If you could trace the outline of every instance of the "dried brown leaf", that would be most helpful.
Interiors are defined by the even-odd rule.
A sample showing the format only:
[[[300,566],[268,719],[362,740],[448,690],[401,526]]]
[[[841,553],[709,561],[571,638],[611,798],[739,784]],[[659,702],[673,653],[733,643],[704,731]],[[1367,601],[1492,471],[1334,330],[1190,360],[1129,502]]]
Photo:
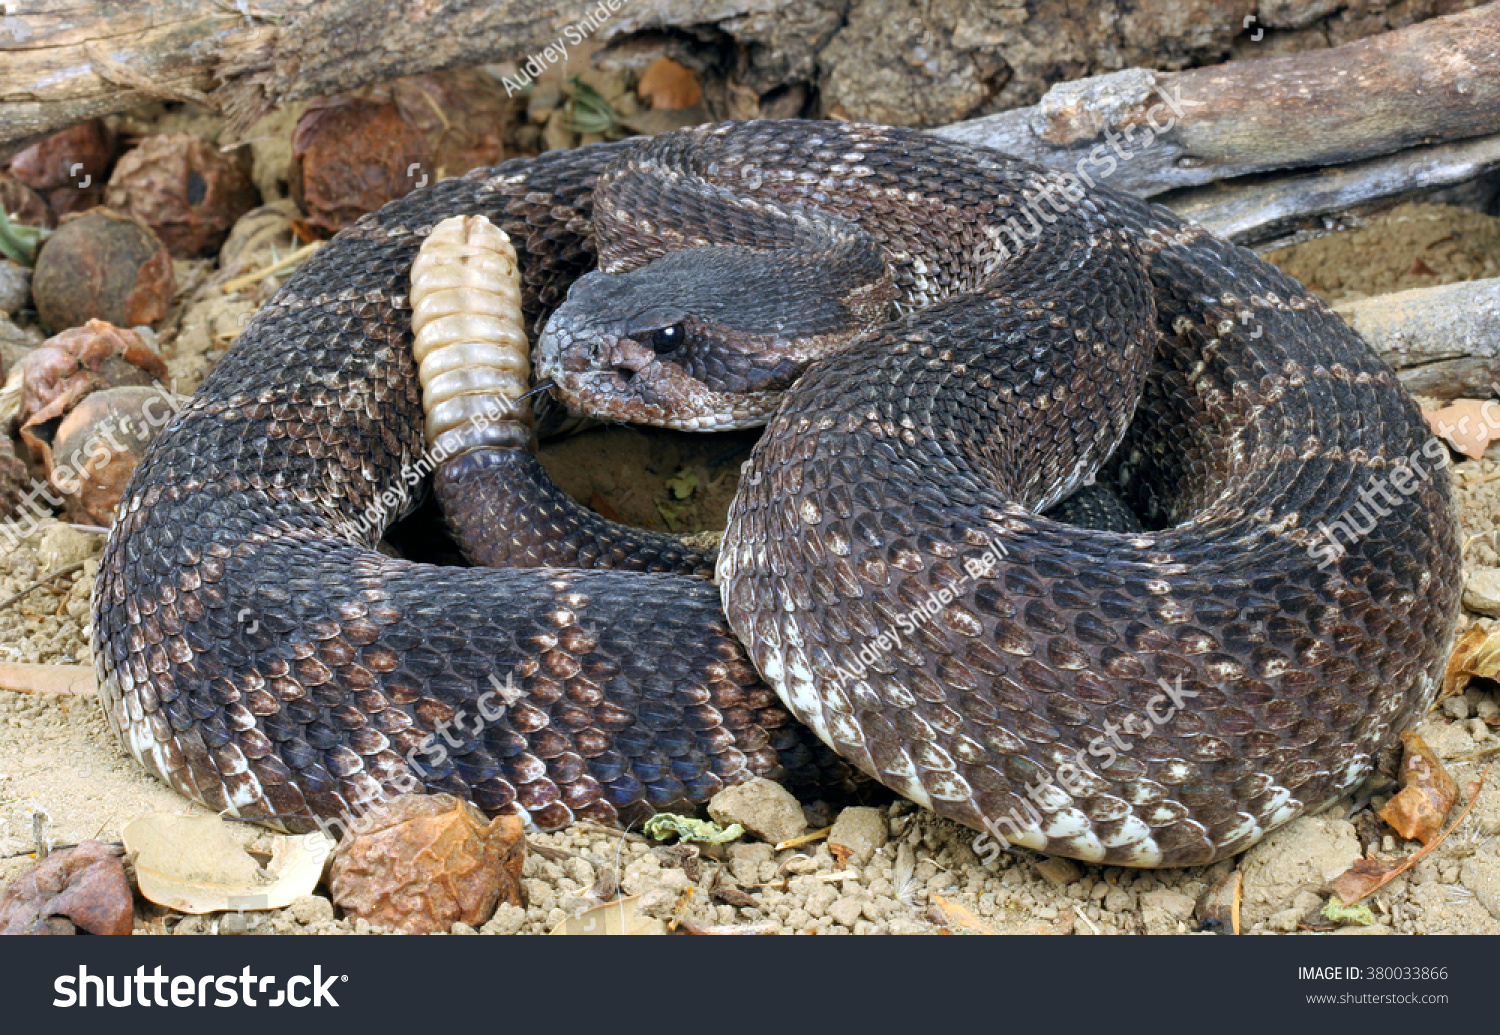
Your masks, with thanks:
[[[155,815],[130,822],[123,832],[126,848],[136,854],[135,867],[140,892],[149,900],[184,913],[195,914],[235,910],[263,910],[283,908],[297,898],[313,893],[333,844],[319,834],[276,837],[270,861],[263,868],[235,839],[220,816]]]
[[[932,907],[934,911],[940,911],[940,917],[934,917],[934,920],[947,926],[956,926],[962,929],[982,934],[996,934],[995,930],[985,923],[967,908],[940,895],[934,895],[932,899]]]
[[[568,917],[549,933],[553,935],[653,935],[666,934],[667,928],[664,921],[637,913],[641,896],[632,896],[586,910],[577,915]]]
[[[0,896],[0,935],[45,934],[74,934],[78,930],[97,935],[130,935],[133,927],[133,901],[118,849],[90,839],[76,846],[52,853],[46,859],[16,879]]]
[[[455,921],[477,926],[488,920],[502,900],[517,906],[524,905],[519,880],[526,853],[522,819],[513,815],[487,820],[476,807],[449,794],[403,795],[382,806],[366,832],[346,835],[334,855],[331,879],[334,900],[345,912],[383,927],[414,933],[448,931]]]
[[[1331,883],[1330,890],[1346,904],[1357,902],[1370,894],[1408,867],[1408,859],[1388,860],[1361,858]]]
[[[1467,817],[1477,803],[1489,770],[1488,764],[1481,772],[1479,780],[1468,788],[1469,802],[1449,826],[1415,853],[1398,860],[1360,859],[1347,871],[1331,883],[1330,888],[1340,899],[1345,906],[1351,906],[1411,868],[1440,845]]]
[[[1401,789],[1378,814],[1404,838],[1415,839],[1427,844],[1437,837],[1447,816],[1458,796],[1458,788],[1441,761],[1421,737],[1409,729],[1400,735],[1405,748],[1399,776]]]
[[[1500,437],[1500,409],[1491,400],[1457,399],[1437,410],[1422,410],[1424,416],[1436,435],[1447,441],[1454,449],[1472,459],[1481,459],[1489,443]]]
[[[1463,692],[1472,678],[1495,678],[1500,672],[1500,625],[1487,629],[1477,623],[1462,634],[1453,648],[1444,676],[1439,701]]]
[[[663,56],[657,59],[642,76],[637,86],[637,94],[643,100],[648,102],[653,110],[669,110],[689,108],[702,101],[702,91],[696,73],[668,57]]]

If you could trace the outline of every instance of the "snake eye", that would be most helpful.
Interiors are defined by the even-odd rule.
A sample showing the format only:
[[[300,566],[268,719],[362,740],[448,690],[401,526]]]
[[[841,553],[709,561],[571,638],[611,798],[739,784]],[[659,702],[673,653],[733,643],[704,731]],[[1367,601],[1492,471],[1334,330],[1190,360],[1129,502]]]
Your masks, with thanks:
[[[679,323],[654,331],[649,337],[647,342],[656,354],[671,353],[681,346],[686,337],[683,325]]]

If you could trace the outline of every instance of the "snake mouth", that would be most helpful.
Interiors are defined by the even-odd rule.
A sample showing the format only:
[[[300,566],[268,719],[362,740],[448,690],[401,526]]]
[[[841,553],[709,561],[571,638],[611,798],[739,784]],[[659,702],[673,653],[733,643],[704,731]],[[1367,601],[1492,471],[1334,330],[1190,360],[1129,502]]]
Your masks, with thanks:
[[[727,431],[764,425],[773,411],[780,395],[779,391],[723,392],[709,387],[675,364],[661,359],[653,349],[635,339],[574,326],[574,321],[553,316],[537,344],[537,375],[554,382],[553,395],[572,409],[598,420],[627,422],[691,432]]]

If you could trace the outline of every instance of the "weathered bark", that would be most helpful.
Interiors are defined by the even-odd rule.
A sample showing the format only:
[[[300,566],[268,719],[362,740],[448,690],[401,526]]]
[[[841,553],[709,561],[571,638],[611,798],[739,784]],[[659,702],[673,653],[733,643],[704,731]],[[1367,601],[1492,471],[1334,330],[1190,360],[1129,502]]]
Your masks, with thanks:
[[[1447,142],[1500,132],[1500,4],[1491,4],[1331,49],[1169,73],[1132,69],[1054,86],[1038,105],[951,125],[934,131],[948,138],[989,146],[1053,168],[1078,170],[1113,187],[1146,196],[1254,173],[1355,162],[1417,145]]]
[[[1392,366],[1411,391],[1444,400],[1462,397],[1489,398],[1500,393],[1500,279],[1489,279],[1404,291],[1336,305],[1335,310]]]

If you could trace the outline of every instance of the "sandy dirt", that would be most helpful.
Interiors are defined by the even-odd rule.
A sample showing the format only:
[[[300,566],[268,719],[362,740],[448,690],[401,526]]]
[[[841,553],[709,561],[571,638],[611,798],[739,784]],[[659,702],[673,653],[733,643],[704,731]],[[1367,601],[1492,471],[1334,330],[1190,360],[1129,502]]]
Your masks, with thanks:
[[[779,932],[866,933],[1004,932],[1065,934],[1186,933],[1200,927],[1194,905],[1207,887],[1237,867],[1245,879],[1245,929],[1257,933],[1294,932],[1322,902],[1318,889],[1364,853],[1409,854],[1419,846],[1398,841],[1373,814],[1392,789],[1368,784],[1374,795],[1295,821],[1235,860],[1196,870],[1138,871],[1088,866],[1017,850],[986,864],[973,852],[973,833],[900,801],[860,815],[868,856],[841,863],[821,841],[779,851],[752,838],[721,849],[652,847],[638,838],[586,827],[531,837],[550,857],[532,853],[525,864],[528,908],[502,907],[482,933],[544,933],[587,905],[582,895],[605,870],[615,870],[625,894],[643,894],[653,911],[703,924],[772,924]],[[120,751],[94,700],[0,692],[0,888],[33,864],[34,832],[61,846],[91,837],[117,842],[124,823],[143,814],[204,811],[154,781]],[[720,527],[753,434],[694,436],[606,426],[546,447],[543,460],[563,488],[603,513],[634,524],[677,532]],[[1500,257],[1500,222],[1464,210],[1405,206],[1364,230],[1305,244],[1275,257],[1333,300],[1467,276],[1494,276]],[[1500,933],[1500,780],[1490,779],[1465,822],[1436,852],[1373,897],[1374,927],[1342,927],[1341,933]],[[85,566],[0,608],[0,661],[87,663],[88,602],[100,539],[49,521],[17,548],[0,554],[0,601],[74,560]],[[137,933],[333,933],[366,930],[364,923],[338,919],[325,889],[283,911],[187,918],[143,903],[137,911]],[[1500,747],[1496,685],[1485,683],[1433,710],[1421,731],[1463,786],[1477,779],[1482,762],[1459,760]],[[1485,460],[1454,465],[1454,484],[1472,564],[1496,565],[1495,530],[1500,528],[1500,464]],[[192,384],[217,360],[240,315],[188,306],[163,339],[171,367]],[[185,270],[186,291],[203,304],[214,295],[211,268]],[[818,803],[803,803],[808,827],[824,827],[835,814]],[[248,843],[274,836],[247,825],[235,830]]]

